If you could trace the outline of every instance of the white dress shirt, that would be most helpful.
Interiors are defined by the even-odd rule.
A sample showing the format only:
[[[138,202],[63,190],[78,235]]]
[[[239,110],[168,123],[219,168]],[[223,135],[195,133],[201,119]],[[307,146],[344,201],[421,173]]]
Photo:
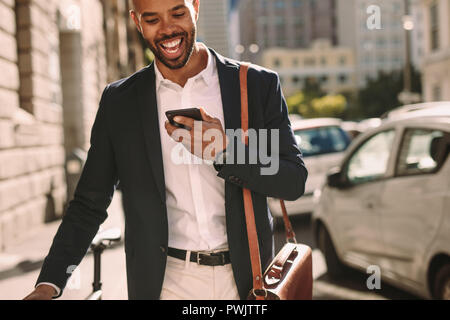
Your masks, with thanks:
[[[164,78],[154,63],[156,78],[156,91],[163,161],[166,189],[166,200],[169,228],[169,247],[193,251],[209,251],[228,248],[225,217],[225,181],[217,176],[217,173],[212,164],[201,163],[179,164],[172,161],[172,148],[181,146],[169,136],[165,128],[166,117],[165,112],[169,110],[202,107],[208,114],[219,119],[224,127],[224,119],[220,87],[216,62],[209,50],[207,48],[208,56],[207,67],[198,74],[188,80],[184,87]],[[194,156],[189,153],[190,158]]]

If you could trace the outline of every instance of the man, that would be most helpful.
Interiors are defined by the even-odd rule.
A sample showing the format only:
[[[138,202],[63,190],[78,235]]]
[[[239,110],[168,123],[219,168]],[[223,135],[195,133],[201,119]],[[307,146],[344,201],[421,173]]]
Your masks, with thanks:
[[[132,76],[109,85],[104,91],[92,131],[91,148],[73,199],[69,206],[46,258],[34,290],[26,299],[52,299],[61,295],[70,274],[65,270],[80,263],[100,225],[107,217],[106,210],[120,179],[125,216],[125,245],[129,299],[245,299],[252,286],[252,277],[242,193],[242,187],[250,189],[252,193],[262,266],[266,267],[273,257],[272,219],[266,201],[267,196],[293,200],[303,195],[307,172],[292,132],[278,77],[275,73],[256,66],[251,67],[248,74],[249,114],[249,126],[252,130],[275,129],[279,139],[274,143],[268,142],[273,157],[280,157],[276,174],[260,174],[267,163],[248,161],[253,147],[246,146],[233,136],[224,133],[241,128],[240,105],[239,64],[196,42],[196,25],[199,13],[200,0],[135,0],[131,16],[155,56],[155,62]],[[202,122],[185,117],[176,117],[174,121],[187,126],[183,130],[168,122],[165,116],[167,110],[201,107]],[[179,161],[180,144],[200,160],[216,161],[191,162]],[[243,163],[234,160],[239,150],[244,150],[247,160]],[[208,138],[207,132],[215,133]]]

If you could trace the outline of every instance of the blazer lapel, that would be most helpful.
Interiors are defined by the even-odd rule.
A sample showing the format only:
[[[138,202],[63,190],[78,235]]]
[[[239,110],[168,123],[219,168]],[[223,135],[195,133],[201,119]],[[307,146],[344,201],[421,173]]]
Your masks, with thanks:
[[[214,50],[210,49],[210,50],[216,58],[221,93],[225,123],[225,129],[237,129],[241,128],[241,111],[240,92],[239,69],[238,65],[229,62],[223,57],[215,52]]]
[[[155,83],[155,74],[153,64],[150,64],[143,73],[143,77],[141,81],[138,81],[138,99],[139,111],[143,129],[145,140],[147,154],[150,161],[151,168],[154,175],[155,181],[163,202],[165,203],[166,199],[165,190],[165,182],[160,135]]]

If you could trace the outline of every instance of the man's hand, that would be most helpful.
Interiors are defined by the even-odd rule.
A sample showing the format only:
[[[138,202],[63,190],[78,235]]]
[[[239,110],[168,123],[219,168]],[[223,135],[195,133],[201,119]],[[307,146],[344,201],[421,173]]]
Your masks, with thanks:
[[[211,116],[202,108],[200,108],[203,121],[196,121],[192,118],[177,116],[172,119],[177,123],[185,125],[189,130],[185,129],[181,129],[172,125],[167,120],[165,123],[165,128],[174,141],[182,143],[188,151],[200,158],[207,160],[213,160],[217,153],[226,149],[228,145],[228,138],[225,133],[222,125],[219,119]]]
[[[52,300],[53,296],[56,294],[56,290],[51,286],[43,284],[38,286],[36,289],[22,300]]]

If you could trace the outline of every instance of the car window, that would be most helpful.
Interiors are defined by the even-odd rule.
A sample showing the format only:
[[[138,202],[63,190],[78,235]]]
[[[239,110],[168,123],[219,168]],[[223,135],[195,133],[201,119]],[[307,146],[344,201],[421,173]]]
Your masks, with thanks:
[[[357,184],[375,180],[381,177],[386,173],[390,152],[391,151],[395,135],[395,130],[387,130],[379,133],[366,140],[349,159],[347,167],[347,178],[350,183]]]
[[[302,152],[304,157],[307,157],[332,153],[341,152],[347,149],[350,142],[348,135],[338,126],[326,126],[303,130],[297,130],[294,132],[298,145]]]
[[[439,166],[439,158],[444,145],[443,143],[444,133],[438,130],[416,129],[410,129],[405,132],[396,168],[397,175],[407,175],[433,172]]]

